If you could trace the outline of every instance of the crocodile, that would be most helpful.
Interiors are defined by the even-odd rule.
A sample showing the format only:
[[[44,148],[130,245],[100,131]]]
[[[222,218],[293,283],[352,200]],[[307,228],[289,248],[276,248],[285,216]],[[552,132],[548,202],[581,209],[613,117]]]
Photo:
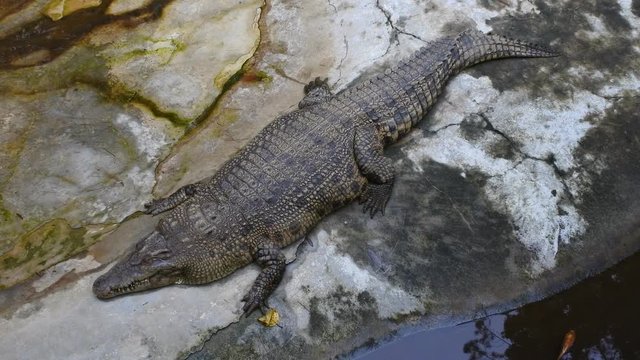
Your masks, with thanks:
[[[363,211],[373,218],[379,212],[383,214],[392,192],[395,174],[393,163],[384,156],[383,149],[405,135],[422,119],[433,105],[451,76],[472,65],[489,60],[511,57],[555,57],[558,53],[544,47],[519,40],[468,29],[458,35],[430,42],[400,63],[371,78],[333,94],[326,79],[316,78],[304,87],[304,96],[297,109],[276,118],[211,177],[182,187],[168,197],[155,200],[145,205],[145,212],[154,216],[167,211],[151,233],[137,242],[123,258],[93,283],[93,291],[100,299],[175,284],[204,284],[220,279],[253,262],[261,265],[261,271],[243,299],[242,310],[247,316],[256,309],[265,309],[268,298],[282,279],[286,264],[282,249],[303,238],[326,215],[356,200],[363,204]]]

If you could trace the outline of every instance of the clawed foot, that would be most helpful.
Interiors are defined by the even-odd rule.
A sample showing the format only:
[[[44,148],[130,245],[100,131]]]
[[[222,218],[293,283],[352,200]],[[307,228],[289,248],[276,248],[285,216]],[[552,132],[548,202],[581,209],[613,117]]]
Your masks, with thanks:
[[[315,79],[311,81],[306,85],[304,87],[304,94],[307,94],[311,92],[316,89],[321,89],[324,91],[329,92],[328,78],[321,79],[320,77],[316,77]]]
[[[363,213],[369,212],[372,219],[376,213],[380,211],[382,215],[384,215],[384,211],[387,204],[390,198],[392,189],[392,184],[374,184],[368,183],[366,188],[360,199],[360,204],[364,204],[363,209]]]
[[[267,302],[267,299],[262,297],[259,292],[256,292],[252,290],[248,294],[243,297],[242,301],[245,303],[242,309],[246,318],[255,310],[259,308],[263,314],[268,310],[269,306]]]
[[[143,213],[151,215],[156,215],[161,213],[164,211],[161,205],[162,201],[160,200],[154,200],[152,201],[144,204],[144,208]]]
[[[286,263],[284,254],[280,251],[279,247],[268,241],[266,241],[258,245],[258,250],[254,256],[257,262],[263,269],[256,279],[249,292],[243,299],[245,303],[243,307],[244,315],[249,316],[257,307],[264,313],[268,308],[267,299],[281,280],[285,270]]]
[[[317,77],[304,86],[304,92],[305,96],[298,104],[299,108],[302,108],[320,103],[326,100],[332,96],[330,88],[328,84],[328,78],[322,79]]]
[[[295,255],[297,259],[308,247],[313,247],[314,245],[311,239],[307,236],[305,236],[304,240],[297,246]]]
[[[197,184],[190,184],[182,187],[168,197],[161,199],[157,199],[145,204],[143,212],[152,215],[156,215],[173,208],[177,206],[182,203],[189,198],[195,195],[197,191]]]

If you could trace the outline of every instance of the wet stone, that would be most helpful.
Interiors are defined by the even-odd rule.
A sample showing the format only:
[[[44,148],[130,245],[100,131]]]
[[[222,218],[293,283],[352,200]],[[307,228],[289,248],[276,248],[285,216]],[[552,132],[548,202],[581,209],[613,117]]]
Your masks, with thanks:
[[[0,72],[2,148],[0,172],[0,252],[13,251],[21,236],[52,219],[65,219],[73,228],[95,225],[106,229],[141,209],[143,203],[150,200],[156,166],[185,131],[185,127],[196,120],[213,103],[227,81],[256,49],[259,31],[256,24],[262,2],[226,1],[207,6],[192,2],[158,3],[120,1],[66,14],[55,23],[46,18],[32,19],[35,2],[1,21],[4,26],[19,18],[27,22],[20,37],[15,32],[0,39],[0,50],[3,63]],[[162,17],[125,26],[120,20],[131,19],[136,11],[141,15],[160,9]],[[42,270],[63,258],[45,251],[38,254],[36,271]],[[233,46],[223,47],[224,37],[212,42],[210,34],[220,32],[234,23]],[[32,275],[35,268],[17,269],[6,267],[2,270],[17,271],[13,283],[1,282],[0,286],[9,286]],[[112,16],[103,12],[108,4],[121,14]],[[81,251],[100,238],[96,237],[76,250]]]

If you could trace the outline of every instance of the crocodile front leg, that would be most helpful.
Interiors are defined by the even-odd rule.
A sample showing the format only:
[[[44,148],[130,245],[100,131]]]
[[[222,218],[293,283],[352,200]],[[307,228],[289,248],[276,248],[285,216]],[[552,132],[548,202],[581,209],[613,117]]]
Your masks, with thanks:
[[[173,208],[179,205],[185,201],[189,198],[196,194],[197,190],[197,186],[194,184],[190,184],[182,187],[168,197],[160,199],[154,200],[144,205],[145,209],[143,212],[147,214],[156,215]]]
[[[299,102],[298,107],[299,109],[320,103],[328,99],[333,95],[329,87],[328,83],[328,79],[321,79],[317,77],[307,84],[304,88],[304,98]]]
[[[363,193],[360,198],[360,203],[365,205],[363,207],[363,212],[369,212],[372,219],[379,210],[384,216],[384,211],[392,192],[395,175],[395,170],[391,160],[383,156],[383,148],[382,141],[375,127],[370,125],[357,128],[355,136],[355,155],[358,166],[361,172],[368,182]]]
[[[267,300],[269,296],[277,286],[282,278],[286,266],[285,257],[280,248],[269,243],[264,243],[259,245],[256,255],[256,259],[262,270],[246,296],[241,300],[247,303],[242,307],[246,317],[257,308],[261,306],[261,310],[268,307]]]

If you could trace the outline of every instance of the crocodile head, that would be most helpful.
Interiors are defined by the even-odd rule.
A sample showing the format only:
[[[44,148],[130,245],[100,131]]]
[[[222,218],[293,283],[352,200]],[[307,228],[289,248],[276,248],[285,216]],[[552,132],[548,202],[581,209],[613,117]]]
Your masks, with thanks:
[[[138,242],[129,253],[106,273],[99,277],[93,284],[93,291],[98,298],[105,299],[129,293],[147,290],[169,285],[183,283],[185,269],[183,256],[174,253],[165,238],[159,232],[155,231]]]

